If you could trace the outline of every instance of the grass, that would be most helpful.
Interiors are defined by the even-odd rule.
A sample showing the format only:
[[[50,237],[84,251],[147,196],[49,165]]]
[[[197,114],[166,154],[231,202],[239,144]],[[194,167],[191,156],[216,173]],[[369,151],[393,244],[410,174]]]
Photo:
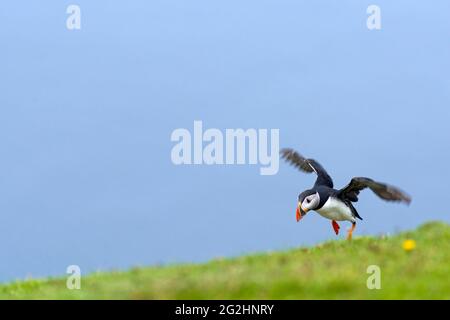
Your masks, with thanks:
[[[450,226],[444,223],[432,222],[421,226],[417,230],[406,232],[390,237],[355,237],[352,242],[342,240],[332,241],[310,248],[298,248],[282,252],[264,253],[235,258],[214,260],[204,264],[178,265],[159,267],[135,268],[125,272],[108,272],[91,274],[82,278],[82,286],[80,290],[67,290],[65,278],[55,279],[21,281],[0,286],[0,299],[450,299]],[[367,280],[370,275],[366,272],[369,265],[378,265],[381,270],[381,290],[369,290],[366,285]],[[413,251],[405,251],[402,246],[405,239],[414,239],[417,245]]]

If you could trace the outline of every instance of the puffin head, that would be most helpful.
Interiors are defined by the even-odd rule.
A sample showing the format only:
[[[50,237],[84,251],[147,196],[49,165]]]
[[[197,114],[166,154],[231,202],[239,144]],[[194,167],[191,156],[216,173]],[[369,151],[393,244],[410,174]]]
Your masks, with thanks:
[[[318,192],[314,190],[307,190],[303,192],[298,196],[298,204],[296,212],[296,218],[298,222],[308,211],[317,209],[318,208],[320,201],[320,197]]]

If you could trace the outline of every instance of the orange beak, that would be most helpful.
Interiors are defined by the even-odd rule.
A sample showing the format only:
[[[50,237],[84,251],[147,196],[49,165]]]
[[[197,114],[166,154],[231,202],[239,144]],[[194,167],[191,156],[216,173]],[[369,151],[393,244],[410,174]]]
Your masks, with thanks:
[[[299,221],[302,217],[300,213],[300,208],[298,205],[296,212],[296,219],[298,223]]]
[[[307,209],[305,209],[301,206],[300,202],[297,207],[296,214],[296,218],[297,222],[302,219],[303,216],[307,214],[306,213],[310,210]]]

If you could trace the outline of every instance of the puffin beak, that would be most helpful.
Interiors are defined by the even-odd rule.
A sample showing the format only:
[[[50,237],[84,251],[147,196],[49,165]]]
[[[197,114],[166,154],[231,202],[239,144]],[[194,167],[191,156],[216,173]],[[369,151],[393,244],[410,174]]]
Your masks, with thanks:
[[[301,203],[298,203],[297,209],[296,212],[296,217],[297,223],[309,210],[310,209],[306,209],[301,206]]]

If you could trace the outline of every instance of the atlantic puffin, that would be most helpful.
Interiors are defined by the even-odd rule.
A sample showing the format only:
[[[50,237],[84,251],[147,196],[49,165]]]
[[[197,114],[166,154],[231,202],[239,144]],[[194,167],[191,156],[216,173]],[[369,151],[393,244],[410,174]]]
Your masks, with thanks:
[[[332,226],[337,236],[339,232],[340,227],[336,221],[350,221],[352,225],[348,232],[347,240],[351,240],[353,232],[356,226],[356,219],[363,220],[355,208],[352,203],[358,201],[358,196],[360,191],[367,188],[371,189],[375,194],[383,200],[401,202],[408,204],[411,202],[411,197],[396,187],[383,183],[378,182],[366,177],[355,177],[351,179],[350,183],[343,188],[338,190],[333,188],[333,180],[324,168],[315,159],[307,159],[294,150],[289,148],[285,148],[280,151],[282,158],[300,170],[307,173],[316,172],[317,178],[313,188],[303,191],[298,197],[298,202],[296,212],[296,217],[297,223],[309,210],[314,210],[322,216],[332,221]]]

